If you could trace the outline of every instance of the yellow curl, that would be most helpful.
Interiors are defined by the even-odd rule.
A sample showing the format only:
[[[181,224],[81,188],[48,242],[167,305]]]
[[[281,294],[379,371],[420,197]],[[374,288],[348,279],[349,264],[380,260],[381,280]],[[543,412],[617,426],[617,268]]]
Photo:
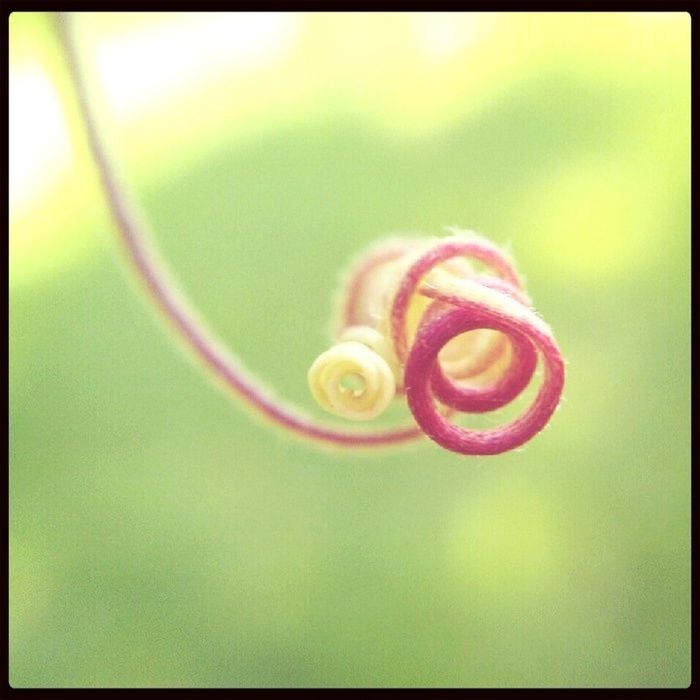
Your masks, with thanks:
[[[401,372],[397,358],[392,345],[382,333],[372,327],[363,325],[356,325],[345,328],[338,337],[338,342],[347,341],[356,341],[366,346],[377,354],[386,361],[392,371],[397,387],[401,382]]]
[[[320,406],[332,414],[348,419],[362,421],[371,420],[379,415],[387,408],[395,394],[396,388],[394,373],[386,360],[379,354],[360,341],[346,340],[337,344],[320,355],[314,362],[308,372],[308,382],[312,394]]]

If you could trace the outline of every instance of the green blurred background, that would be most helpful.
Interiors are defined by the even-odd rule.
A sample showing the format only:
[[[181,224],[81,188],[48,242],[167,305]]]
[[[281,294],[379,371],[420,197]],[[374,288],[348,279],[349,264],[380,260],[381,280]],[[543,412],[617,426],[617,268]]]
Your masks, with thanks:
[[[306,369],[327,345],[334,289],[346,261],[379,237],[398,232],[440,234],[451,224],[478,231],[513,250],[538,309],[551,325],[569,364],[564,404],[547,429],[521,450],[488,459],[456,456],[426,440],[394,451],[330,453],[281,434],[218,391],[179,347],[147,304],[124,264],[86,149],[50,16],[14,13],[10,18],[10,556],[10,683],[15,686],[686,686],[690,681],[689,169],[690,19],[686,14],[541,14],[79,15],[74,27],[94,98],[120,166],[179,282],[223,340],[279,394],[321,417],[306,388]],[[519,404],[466,425],[493,425],[524,408]]]

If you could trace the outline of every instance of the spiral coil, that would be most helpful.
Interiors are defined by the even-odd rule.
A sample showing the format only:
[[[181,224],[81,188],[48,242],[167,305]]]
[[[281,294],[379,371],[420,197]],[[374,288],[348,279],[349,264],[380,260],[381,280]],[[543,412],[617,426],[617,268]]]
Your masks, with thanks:
[[[345,284],[335,345],[316,360],[309,373],[309,386],[318,403],[331,413],[356,420],[369,420],[381,414],[395,397],[403,394],[421,432],[447,449],[464,454],[481,455],[500,453],[520,446],[542,429],[558,406],[564,382],[564,362],[550,329],[532,308],[521,279],[509,257],[490,241],[470,232],[455,232],[447,238],[424,241],[390,240],[372,248],[354,266]],[[483,413],[506,406],[519,396],[532,381],[539,360],[543,366],[542,381],[533,403],[522,415],[502,427],[472,431],[449,421],[454,412]],[[343,381],[349,374],[357,379],[354,390],[343,389]]]

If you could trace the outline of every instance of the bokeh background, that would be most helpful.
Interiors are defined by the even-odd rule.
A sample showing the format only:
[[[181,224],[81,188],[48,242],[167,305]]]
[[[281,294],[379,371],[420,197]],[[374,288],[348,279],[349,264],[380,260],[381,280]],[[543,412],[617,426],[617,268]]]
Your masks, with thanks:
[[[221,338],[279,394],[321,417],[308,393],[305,376],[311,360],[326,347],[334,291],[342,268],[362,247],[390,233],[441,234],[447,224],[473,229],[512,249],[539,311],[552,326],[569,365],[565,401],[548,428],[520,451],[488,458],[456,456],[427,441],[385,452],[327,452],[281,434],[214,387],[151,311],[124,263],[89,157],[50,15],[17,13],[10,15],[10,683],[16,687],[67,686],[687,686],[690,680],[689,461],[689,177],[690,17],[685,14],[81,14],[74,25],[94,100],[119,166],[180,284]],[[501,412],[464,425],[495,425],[523,407],[522,402]],[[390,419],[408,415],[399,405]]]

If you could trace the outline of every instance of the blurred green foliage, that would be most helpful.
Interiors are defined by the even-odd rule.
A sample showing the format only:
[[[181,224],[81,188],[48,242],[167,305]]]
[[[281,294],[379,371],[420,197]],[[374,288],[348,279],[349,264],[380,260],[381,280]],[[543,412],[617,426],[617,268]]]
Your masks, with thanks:
[[[428,63],[410,40],[411,15],[305,15],[301,42],[284,65],[210,88],[134,132],[107,119],[115,152],[150,222],[164,257],[212,327],[277,393],[318,414],[304,383],[309,362],[326,346],[333,291],[345,261],[379,237],[396,232],[436,234],[455,223],[509,245],[525,274],[537,308],[552,326],[569,364],[565,400],[549,427],[522,450],[493,458],[464,458],[426,441],[391,451],[330,453],[284,436],[217,392],[175,344],[129,277],[80,139],[73,179],[62,193],[13,226],[10,313],[10,682],[15,686],[686,686],[690,681],[689,460],[689,170],[690,20],[688,15],[524,15],[470,16],[484,36],[442,62]],[[11,16],[11,50],[43,57],[74,116],[64,71],[46,16]],[[85,54],[91,37],[145,21],[133,16],[83,15],[78,26]]]

